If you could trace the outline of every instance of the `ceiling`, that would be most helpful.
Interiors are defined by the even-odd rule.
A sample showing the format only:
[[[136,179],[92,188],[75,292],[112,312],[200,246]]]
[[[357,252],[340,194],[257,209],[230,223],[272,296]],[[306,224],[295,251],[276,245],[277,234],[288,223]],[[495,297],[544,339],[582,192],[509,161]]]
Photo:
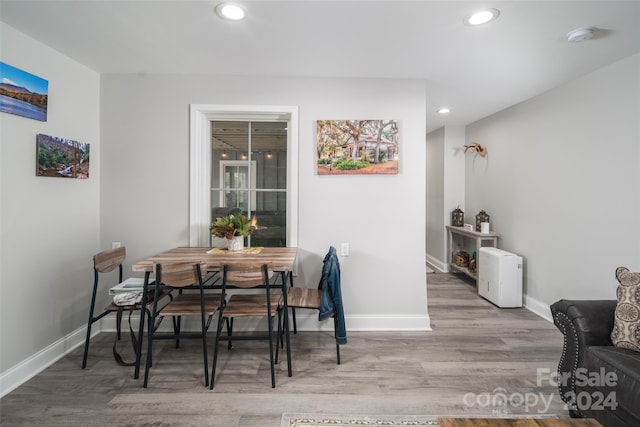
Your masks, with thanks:
[[[0,20],[14,28],[100,73],[171,74],[220,74],[278,76],[416,79],[426,81],[427,130],[433,130],[443,125],[464,125],[508,107],[596,69],[640,51],[640,1],[418,1],[330,1],[326,0],[252,1],[236,0],[248,9],[248,18],[240,22],[223,21],[212,12],[218,1],[158,0],[69,0],[0,0]],[[500,17],[492,23],[477,27],[464,26],[464,17],[484,6],[500,9]],[[569,31],[582,26],[598,27],[593,40],[580,43],[568,43],[565,36]],[[452,111],[447,117],[435,113],[440,106],[448,106]]]

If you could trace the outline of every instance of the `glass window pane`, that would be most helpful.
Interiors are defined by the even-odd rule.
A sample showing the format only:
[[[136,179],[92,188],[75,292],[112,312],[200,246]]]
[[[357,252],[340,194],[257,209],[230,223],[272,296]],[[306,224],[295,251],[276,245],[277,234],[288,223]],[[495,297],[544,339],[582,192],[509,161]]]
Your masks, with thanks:
[[[239,211],[258,216],[259,228],[253,233],[251,245],[256,246],[286,246],[287,170],[287,122],[212,121],[211,203],[212,223],[218,217]]]
[[[251,142],[251,152],[252,160],[256,160],[257,189],[286,189],[287,153],[287,123],[283,122],[251,122],[252,135]]]
[[[250,122],[242,121],[211,121],[212,160],[212,188],[219,187],[219,175],[217,172],[217,163],[221,160],[247,160],[249,151],[249,142],[248,133]]]
[[[257,191],[258,206],[263,205],[251,213],[257,218],[258,228],[251,234],[251,246],[279,247],[286,247],[286,192],[262,191]]]

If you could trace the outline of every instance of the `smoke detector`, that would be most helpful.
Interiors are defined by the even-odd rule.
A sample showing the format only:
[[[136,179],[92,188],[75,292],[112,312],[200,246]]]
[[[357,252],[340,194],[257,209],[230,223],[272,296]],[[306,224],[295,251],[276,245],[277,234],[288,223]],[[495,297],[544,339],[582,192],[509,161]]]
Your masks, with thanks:
[[[591,39],[594,35],[596,28],[594,27],[581,27],[570,31],[567,35],[567,39],[569,42],[576,43]]]

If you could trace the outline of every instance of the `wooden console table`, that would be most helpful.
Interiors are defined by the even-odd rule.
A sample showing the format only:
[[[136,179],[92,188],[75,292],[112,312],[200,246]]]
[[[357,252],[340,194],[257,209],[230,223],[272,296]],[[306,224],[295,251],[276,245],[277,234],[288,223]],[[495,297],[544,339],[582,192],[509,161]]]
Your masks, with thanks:
[[[448,233],[448,257],[447,261],[451,270],[461,272],[477,280],[477,274],[472,273],[468,268],[457,266],[454,257],[454,248],[453,244],[454,240],[454,235],[460,236],[464,239],[471,239],[475,241],[476,261],[476,273],[479,266],[479,249],[483,246],[483,242],[489,242],[486,246],[497,247],[498,234],[492,232],[488,233],[482,233],[466,229],[464,227],[446,226]]]

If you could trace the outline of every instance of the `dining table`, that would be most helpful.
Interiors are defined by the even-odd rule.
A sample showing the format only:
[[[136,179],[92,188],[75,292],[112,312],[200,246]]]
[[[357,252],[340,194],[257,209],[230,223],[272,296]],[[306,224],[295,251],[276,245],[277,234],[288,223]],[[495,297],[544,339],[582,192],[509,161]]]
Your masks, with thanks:
[[[144,272],[145,276],[143,293],[142,308],[146,305],[148,285],[156,263],[206,263],[208,273],[220,272],[224,265],[246,263],[271,264],[274,272],[280,273],[284,310],[284,331],[286,346],[288,370],[288,377],[292,375],[287,296],[287,283],[291,282],[297,251],[296,247],[253,247],[245,248],[239,251],[230,251],[225,248],[197,247],[175,247],[134,263],[132,267],[134,272]],[[135,379],[139,378],[142,344],[142,338],[144,331],[145,315],[140,315],[139,329],[134,376]],[[219,282],[214,282],[213,287],[217,286]]]

